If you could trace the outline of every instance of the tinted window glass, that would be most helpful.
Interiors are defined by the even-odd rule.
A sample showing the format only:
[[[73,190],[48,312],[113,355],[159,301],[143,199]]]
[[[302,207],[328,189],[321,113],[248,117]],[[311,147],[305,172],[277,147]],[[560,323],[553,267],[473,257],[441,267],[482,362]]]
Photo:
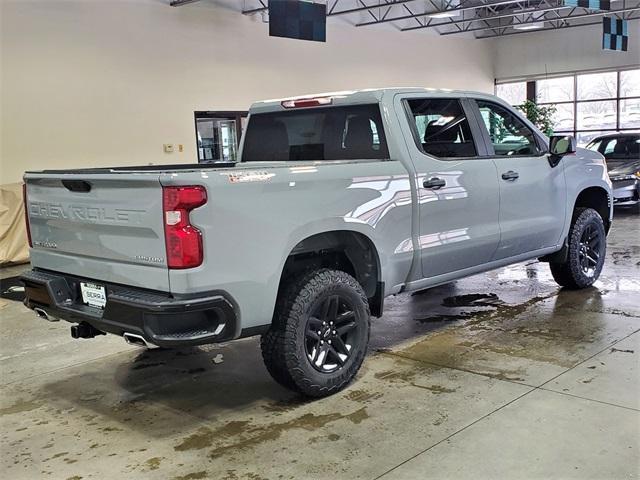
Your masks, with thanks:
[[[596,151],[600,152],[600,149],[602,141],[601,140],[597,140],[589,143],[585,148],[590,149],[588,150]]]
[[[489,102],[477,100],[481,115],[489,134],[490,140],[494,148],[495,155],[502,156],[540,155],[540,151],[537,145],[533,131],[528,127],[514,114],[502,106]]]
[[[242,161],[294,161],[317,160],[370,159],[388,159],[389,155],[381,120],[380,110],[378,104],[341,107],[327,107],[299,110],[295,110],[251,115],[246,132]]]
[[[605,144],[602,153],[606,155],[606,154],[610,154],[614,152],[616,144],[618,143],[617,139],[614,138],[612,139],[605,140]]]
[[[600,151],[605,157],[608,160],[640,159],[640,137],[632,136],[622,136],[605,139],[603,141],[603,147],[601,147]]]
[[[468,121],[458,100],[450,99],[416,99],[407,101],[414,121],[418,139],[424,152],[433,156],[446,158],[459,157],[471,157],[477,155]]]

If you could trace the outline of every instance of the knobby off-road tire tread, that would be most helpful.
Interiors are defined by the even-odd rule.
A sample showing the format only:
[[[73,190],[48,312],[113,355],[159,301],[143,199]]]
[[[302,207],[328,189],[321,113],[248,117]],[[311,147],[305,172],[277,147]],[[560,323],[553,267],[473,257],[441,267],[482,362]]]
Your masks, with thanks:
[[[304,274],[285,286],[277,302],[271,329],[261,339],[262,354],[267,369],[274,379],[285,387],[313,397],[321,397],[330,395],[344,388],[353,378],[360,367],[366,354],[366,345],[348,366],[331,375],[331,381],[326,385],[319,384],[306,374],[301,365],[309,360],[298,353],[297,329],[306,327],[306,315],[310,305],[319,293],[336,285],[349,286],[359,297],[365,310],[367,331],[366,340],[367,345],[369,338],[370,312],[367,298],[360,284],[350,275],[339,270],[321,269]]]
[[[261,338],[261,348],[263,361],[269,373],[275,381],[286,388],[297,391],[298,390],[286,367],[283,354],[284,336],[284,331],[277,330],[272,326]]]
[[[580,207],[575,209],[572,219],[572,223],[570,229],[568,243],[569,249],[567,259],[564,263],[556,263],[552,262],[549,264],[552,275],[555,281],[560,285],[569,289],[581,289],[591,286],[598,278],[602,268],[601,265],[593,278],[586,277],[581,270],[578,257],[579,253],[579,245],[584,226],[594,220],[599,223],[604,234],[604,225],[603,220],[596,210],[589,208]],[[605,244],[603,256],[606,254],[606,234],[602,239]]]

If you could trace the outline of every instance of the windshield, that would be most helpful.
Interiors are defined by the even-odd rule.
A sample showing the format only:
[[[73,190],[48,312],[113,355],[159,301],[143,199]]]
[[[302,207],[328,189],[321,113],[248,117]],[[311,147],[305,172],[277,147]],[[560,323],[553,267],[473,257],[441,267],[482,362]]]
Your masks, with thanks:
[[[389,156],[378,104],[337,107],[327,107],[256,114],[250,116],[243,146],[242,161],[289,161],[320,160],[387,159]]]

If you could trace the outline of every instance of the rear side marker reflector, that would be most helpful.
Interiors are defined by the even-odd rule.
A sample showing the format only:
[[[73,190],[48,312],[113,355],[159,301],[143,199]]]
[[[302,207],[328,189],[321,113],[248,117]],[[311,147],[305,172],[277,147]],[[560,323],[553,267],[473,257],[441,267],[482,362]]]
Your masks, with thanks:
[[[308,98],[282,101],[281,104],[283,107],[288,109],[293,108],[300,108],[317,106],[328,105],[332,103],[332,97],[318,97],[314,98]]]
[[[201,232],[190,223],[190,211],[203,205],[207,202],[207,194],[205,188],[201,186],[174,186],[170,187],[163,187],[163,205],[165,240],[167,253],[167,264],[170,269],[180,269],[193,268],[203,264],[203,246]]]

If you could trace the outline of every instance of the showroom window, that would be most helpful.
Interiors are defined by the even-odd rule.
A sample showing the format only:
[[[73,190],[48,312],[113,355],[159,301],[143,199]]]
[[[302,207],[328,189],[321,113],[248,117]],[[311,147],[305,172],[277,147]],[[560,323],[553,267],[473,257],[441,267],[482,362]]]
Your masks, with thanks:
[[[634,130],[640,129],[640,69],[568,75],[525,82],[515,82],[496,84],[496,95],[513,105],[519,105],[527,99],[535,99],[540,106],[554,106],[556,111],[553,117],[554,133],[565,133],[574,135],[581,146],[586,144],[595,137],[607,132]]]
[[[640,70],[608,71],[607,72],[579,74],[536,81],[537,102],[541,105],[553,105],[557,108],[554,118],[554,133],[569,133],[575,136],[579,145],[585,145],[594,138],[606,132],[640,129]]]
[[[241,134],[247,119],[247,112],[237,111],[194,111],[196,134],[196,140],[199,163],[236,162]]]
[[[521,105],[527,100],[527,82],[511,82],[513,83],[496,84],[496,95],[513,106]]]

